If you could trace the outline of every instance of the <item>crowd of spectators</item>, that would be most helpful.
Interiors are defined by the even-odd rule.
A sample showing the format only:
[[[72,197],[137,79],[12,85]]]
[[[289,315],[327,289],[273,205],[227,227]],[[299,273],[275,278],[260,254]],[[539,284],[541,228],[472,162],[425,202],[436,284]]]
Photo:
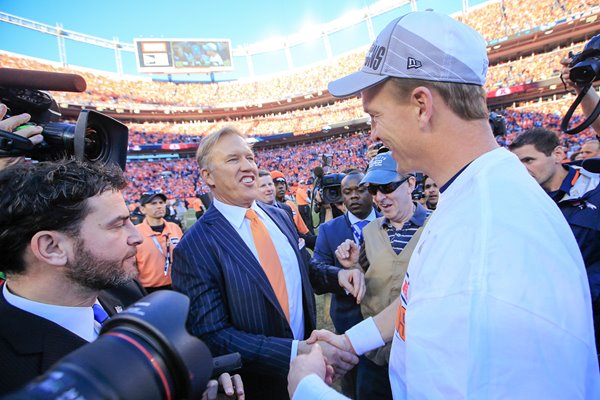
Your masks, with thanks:
[[[353,98],[330,105],[313,107],[306,109],[298,109],[282,113],[270,113],[258,116],[214,121],[196,121],[180,123],[159,123],[129,124],[130,132],[129,142],[130,146],[144,144],[183,143],[197,143],[202,136],[226,126],[232,126],[249,137],[257,137],[285,133],[302,134],[308,132],[320,131],[323,127],[337,123],[355,120],[366,116],[359,99]]]
[[[508,146],[518,134],[532,128],[543,127],[560,133],[560,127],[563,117],[573,102],[575,97],[570,95],[560,99],[545,101],[529,101],[504,110],[500,113],[505,116],[507,127],[507,135],[497,138],[499,143],[504,146]],[[569,157],[580,150],[582,144],[591,139],[595,138],[597,133],[590,127],[575,135],[560,134],[561,143],[565,149],[567,157]],[[583,116],[580,112],[576,112],[570,122],[570,128],[580,124],[583,120]]]
[[[534,2],[526,0],[503,0],[489,3],[470,9],[468,13],[458,16],[457,19],[475,28],[488,41],[508,36],[575,15],[588,12],[594,7],[598,7],[598,0],[539,0]]]
[[[337,172],[352,168],[365,168],[367,164],[365,157],[368,144],[366,133],[356,132],[350,135],[330,137],[320,141],[295,145],[290,145],[267,149],[256,149],[256,158],[259,169],[274,170],[279,170],[286,176],[288,184],[292,189],[299,180],[308,181],[313,178],[313,169],[318,166],[323,166],[323,154],[329,154],[333,156],[331,165],[324,169]],[[130,183],[124,192],[128,202],[137,202],[140,193],[150,189],[161,188],[169,198],[182,200],[194,197],[196,194],[207,193],[208,189],[200,178],[197,163],[194,158],[184,158],[165,161],[132,161],[127,164],[126,174]]]
[[[555,77],[559,77],[561,67],[560,60],[567,56],[569,52],[577,53],[582,50],[584,43],[577,43],[564,48],[559,47],[551,51],[541,54],[533,54],[508,62],[497,64],[489,68],[487,77],[486,90],[513,86],[546,80]]]
[[[202,84],[160,82],[83,69],[67,69],[58,64],[8,54],[0,52],[0,65],[4,67],[78,73],[86,79],[88,86],[86,93],[53,92],[58,104],[91,105],[102,108],[137,110],[150,109],[183,111],[204,108],[243,105],[255,105],[310,94],[320,94],[330,81],[360,68],[364,57],[364,48],[337,59],[282,75],[261,77],[256,79]],[[360,100],[354,98],[330,104],[280,113],[266,113],[260,116],[218,120],[202,119],[177,123],[146,122],[129,124],[129,145],[185,143],[199,143],[203,135],[228,125],[232,126],[251,138],[283,133],[303,134],[322,130],[326,126],[345,122],[365,117]],[[506,0],[473,7],[468,13],[456,16],[478,30],[489,40],[498,38],[585,12],[594,12],[598,7],[596,0],[540,0],[534,3],[522,0]],[[365,139],[356,134],[347,137],[257,151],[257,157],[260,168],[281,170],[292,183],[310,178],[312,169],[321,163],[320,155],[327,153],[334,154],[332,170],[339,171],[352,167],[364,167]],[[185,199],[207,191],[199,177],[194,159],[177,159],[166,161],[131,161],[127,171],[131,184],[126,194],[129,201],[134,201],[137,194],[148,188],[163,187],[172,198]],[[559,61],[570,51],[579,53],[584,43],[575,43],[565,48],[558,48],[543,54],[535,54],[489,67],[487,90],[539,81],[558,76],[560,67]],[[507,135],[498,139],[502,145],[508,145],[519,132],[531,127],[544,126],[557,131],[563,114],[572,102],[572,97],[548,102],[533,102],[517,105],[503,111],[507,122]],[[577,151],[582,143],[593,135],[589,129],[577,135],[562,138],[569,154]],[[580,116],[576,115],[573,122],[578,125]]]
[[[332,164],[327,171],[338,172],[351,168],[362,168],[366,167],[365,154],[369,143],[368,136],[369,132],[357,132],[349,135],[330,137],[318,141],[256,150],[257,163],[260,169],[283,171],[292,189],[299,180],[307,181],[313,177],[312,173],[315,167],[322,166],[324,153],[333,155]],[[130,161],[127,166],[127,174],[130,180],[130,185],[125,194],[129,202],[135,202],[139,193],[152,188],[162,188],[171,199],[188,199],[198,193],[207,193],[208,189],[199,177],[196,161],[192,158],[165,161]],[[518,134],[530,128],[543,127],[559,132],[562,118],[573,101],[573,96],[547,101],[533,101],[515,105],[499,112],[506,118],[507,135],[496,138],[501,145],[508,146]],[[561,140],[569,156],[579,150],[584,142],[595,137],[595,132],[590,127],[577,135],[561,134]],[[576,113],[571,122],[575,125],[581,124],[581,113]]]
[[[108,73],[79,69],[75,71],[86,79],[88,86],[86,93],[72,93],[58,92],[53,94],[59,103],[117,109],[138,110],[157,109],[175,111],[206,109],[214,107],[259,105],[265,102],[283,100],[293,97],[319,93],[326,88],[328,82],[359,69],[364,59],[365,47],[337,58],[334,62],[328,61],[280,75],[260,77],[248,80],[202,84],[163,82],[154,82],[148,79],[130,78]],[[534,2],[519,0],[506,0],[472,8],[467,14],[456,16],[474,27],[490,40],[552,22],[571,16],[600,9],[595,0],[541,0]],[[494,88],[547,78],[558,75],[556,59],[563,55],[562,51],[556,50],[542,57],[535,55],[491,68],[487,88]],[[0,53],[0,65],[5,67],[48,70],[59,72],[74,72],[56,63],[49,63]]]

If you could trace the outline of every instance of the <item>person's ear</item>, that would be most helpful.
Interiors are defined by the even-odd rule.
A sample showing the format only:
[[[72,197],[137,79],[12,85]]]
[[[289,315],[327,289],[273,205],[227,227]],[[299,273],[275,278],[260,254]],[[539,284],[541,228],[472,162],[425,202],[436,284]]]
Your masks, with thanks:
[[[552,153],[552,155],[556,163],[562,163],[566,156],[565,152],[562,146],[561,147],[560,145],[555,147]]]
[[[414,108],[416,115],[419,127],[424,130],[430,123],[432,117],[433,111],[433,94],[430,89],[424,86],[419,86],[411,91],[410,103]]]
[[[32,254],[39,260],[47,264],[60,266],[68,264],[68,256],[72,247],[72,239],[63,233],[56,231],[39,231],[31,238],[30,245]]]
[[[201,168],[200,172],[202,179],[208,186],[212,188],[215,187],[214,180],[212,176],[212,174],[209,168]]]
[[[412,193],[414,191],[416,183],[416,178],[412,176],[408,178],[408,188],[410,193]]]

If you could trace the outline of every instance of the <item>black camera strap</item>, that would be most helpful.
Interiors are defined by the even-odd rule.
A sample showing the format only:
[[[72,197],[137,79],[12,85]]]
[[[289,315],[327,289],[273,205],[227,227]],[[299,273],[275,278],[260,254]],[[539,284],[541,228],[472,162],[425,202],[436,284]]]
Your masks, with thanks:
[[[600,115],[600,100],[596,105],[593,111],[584,122],[577,126],[571,129],[568,129],[569,123],[571,119],[574,112],[581,102],[587,93],[592,86],[591,82],[590,84],[585,85],[565,115],[561,123],[561,130],[565,133],[570,135],[579,133],[590,126]]]

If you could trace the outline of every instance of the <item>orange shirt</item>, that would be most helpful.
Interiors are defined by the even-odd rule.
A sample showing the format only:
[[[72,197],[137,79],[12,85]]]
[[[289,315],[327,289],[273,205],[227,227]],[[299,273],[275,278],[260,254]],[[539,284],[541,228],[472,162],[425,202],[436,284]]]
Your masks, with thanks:
[[[309,204],[309,200],[308,195],[306,190],[303,186],[299,186],[297,190],[296,191],[295,200],[296,198],[297,205],[307,205]]]
[[[202,203],[200,198],[193,198],[193,199],[190,203],[194,210],[194,211],[198,212],[202,210]]]
[[[290,200],[286,200],[288,201],[284,202],[290,206],[292,210],[293,218],[294,222],[298,229],[299,233],[304,235],[308,233],[309,231],[301,216],[297,207],[295,203],[294,203]]]
[[[139,279],[143,287],[157,287],[171,285],[171,269],[173,249],[178,244],[182,237],[183,233],[178,225],[162,219],[165,226],[162,233],[158,233],[152,230],[146,219],[136,227],[145,240],[137,247],[136,261],[139,274]],[[166,257],[168,252],[170,261],[167,275],[164,274]],[[167,238],[169,241],[169,248],[167,252]],[[160,245],[162,252],[158,249],[157,243]]]

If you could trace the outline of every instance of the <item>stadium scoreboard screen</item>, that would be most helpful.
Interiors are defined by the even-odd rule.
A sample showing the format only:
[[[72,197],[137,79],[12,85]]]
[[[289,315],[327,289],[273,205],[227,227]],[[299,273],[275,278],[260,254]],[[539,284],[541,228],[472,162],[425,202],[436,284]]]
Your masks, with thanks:
[[[139,73],[162,73],[166,74],[187,73],[206,73],[226,71],[232,71],[233,67],[230,40],[226,39],[135,39],[136,55]]]

